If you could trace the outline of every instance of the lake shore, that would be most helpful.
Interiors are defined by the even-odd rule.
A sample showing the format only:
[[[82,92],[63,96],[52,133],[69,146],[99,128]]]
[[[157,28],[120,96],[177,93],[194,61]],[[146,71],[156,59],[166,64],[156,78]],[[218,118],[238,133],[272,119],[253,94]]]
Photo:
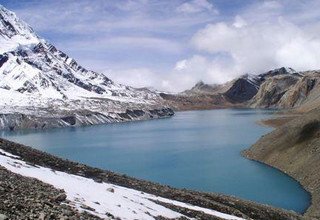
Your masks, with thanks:
[[[292,120],[293,120],[297,117],[301,115],[301,114],[296,113],[282,112],[281,113],[277,113],[275,117],[273,117],[257,121],[258,124],[264,126],[275,128],[277,128],[284,125]]]
[[[265,220],[276,219],[302,219],[302,217],[298,214],[269,206],[263,205],[229,196],[227,196],[211,193],[207,193],[181,189],[176,189],[171,187],[129,177],[125,175],[116,174],[112,172],[90,167],[85,165],[62,159],[29,147],[2,139],[0,139],[0,148],[5,151],[18,156],[22,158],[23,161],[33,165],[47,167],[51,169],[65,172],[90,178],[98,182],[106,182],[142,191],[146,193],[150,193],[170,199],[174,199],[178,201],[200,206],[205,208],[212,209],[225,213],[234,215],[248,219],[261,219]],[[194,213],[189,215],[199,215],[202,213]]]
[[[288,117],[286,115],[262,121],[259,122],[265,125],[277,128],[268,134],[263,136],[250,148],[244,151],[243,150],[243,155],[249,159],[257,161],[271,166],[279,170],[292,177],[300,183],[303,188],[311,194],[311,202],[310,206],[304,215],[306,219],[320,219],[320,171],[319,150],[320,125],[319,120],[320,114],[320,110],[315,110],[308,113],[294,117],[289,114]]]

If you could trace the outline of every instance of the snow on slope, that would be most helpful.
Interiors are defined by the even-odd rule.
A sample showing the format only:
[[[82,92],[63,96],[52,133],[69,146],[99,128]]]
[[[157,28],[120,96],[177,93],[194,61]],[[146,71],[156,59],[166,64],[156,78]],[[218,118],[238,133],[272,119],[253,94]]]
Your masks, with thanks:
[[[39,43],[39,39],[28,25],[18,18],[16,17],[14,13],[6,9],[2,6],[0,4],[0,33],[2,37],[0,37],[0,54],[5,53],[3,52],[11,51],[18,47],[20,45],[28,45],[37,44]]]
[[[117,109],[123,111],[128,103],[147,106],[157,104],[161,98],[157,93],[146,89],[137,89],[119,84],[113,82],[103,74],[88,70],[81,66],[74,60],[37,35],[26,23],[21,20],[12,12],[0,5],[0,94],[7,94],[0,99],[0,109],[7,109],[8,112],[14,110],[16,106],[35,107],[43,108],[52,106],[52,103],[60,103],[57,108],[64,106],[65,110],[89,110],[92,105],[91,99],[99,100],[94,106],[100,113],[104,109],[105,103],[109,103],[108,107],[113,107],[110,103],[113,102],[115,106],[112,110]],[[70,105],[70,103],[75,103],[80,101],[89,103],[82,105]]]
[[[201,212],[224,219],[233,220],[241,220],[242,218],[237,217],[212,210],[172,200],[135,190],[107,183],[98,183],[90,179],[79,176],[73,175],[39,166],[32,166],[19,159],[19,157],[6,152],[0,149],[0,165],[15,173],[25,176],[35,178],[46,183],[50,184],[59,189],[63,189],[66,193],[67,199],[71,201],[71,205],[75,207],[80,211],[87,211],[94,215],[104,218],[107,218],[106,213],[109,213],[116,217],[129,220],[132,219],[144,219],[148,220],[155,219],[154,217],[161,216],[168,218],[178,218],[183,216],[182,214],[160,205],[153,201],[158,201]],[[84,209],[87,206],[95,210],[91,211],[86,208]]]

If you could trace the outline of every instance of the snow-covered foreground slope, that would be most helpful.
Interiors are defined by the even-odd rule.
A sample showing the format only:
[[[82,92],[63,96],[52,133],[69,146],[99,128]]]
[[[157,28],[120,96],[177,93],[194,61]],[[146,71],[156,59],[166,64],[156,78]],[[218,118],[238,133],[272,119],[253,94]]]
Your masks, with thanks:
[[[45,118],[59,118],[72,115],[74,116],[78,124],[92,124],[126,120],[134,120],[158,117],[148,110],[163,109],[162,99],[156,92],[145,89],[137,89],[127,86],[115,83],[103,74],[88,70],[81,66],[73,59],[37,35],[26,23],[21,20],[12,12],[0,5],[0,92],[1,96],[0,103],[0,114],[16,114],[18,113],[34,117],[29,117],[29,121],[22,121],[18,116],[12,120],[12,116],[2,115],[3,120],[0,123],[0,128],[11,127],[21,127],[22,124],[27,127],[31,127],[30,122],[35,122],[34,118],[38,117]],[[52,125],[46,119],[42,122],[36,120],[37,128],[43,126],[47,127],[60,125],[75,125],[71,123],[67,123],[56,122]],[[127,110],[144,110],[143,116],[121,115],[121,113],[126,113]],[[93,115],[102,114],[99,120],[95,120],[87,116],[89,111]]]
[[[160,202],[177,206],[191,210],[203,212],[209,215],[215,216],[224,219],[240,220],[241,218],[204,208],[172,200],[135,190],[107,183],[98,183],[90,179],[75,175],[73,175],[39,166],[33,166],[28,164],[21,160],[16,156],[1,150],[0,151],[0,165],[15,173],[25,176],[35,178],[46,183],[50,184],[59,189],[63,189],[66,193],[67,199],[71,201],[71,205],[75,207],[80,211],[86,211],[102,218],[107,218],[112,215],[121,219],[154,219],[158,216],[175,219],[184,216],[184,215],[156,203]]]

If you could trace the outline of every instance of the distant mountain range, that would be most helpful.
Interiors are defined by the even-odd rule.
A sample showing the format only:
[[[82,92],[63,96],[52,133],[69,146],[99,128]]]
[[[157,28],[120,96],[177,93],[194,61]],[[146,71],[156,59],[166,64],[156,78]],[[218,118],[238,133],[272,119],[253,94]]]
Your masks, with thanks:
[[[165,99],[169,105],[178,110],[205,109],[233,107],[266,108],[295,108],[302,111],[307,111],[320,106],[319,88],[320,71],[310,71],[298,72],[290,68],[282,68],[273,70],[257,75],[253,75],[245,74],[227,83],[218,85],[216,84],[212,85],[199,82],[191,89],[178,94],[172,94],[160,93],[161,97]]]

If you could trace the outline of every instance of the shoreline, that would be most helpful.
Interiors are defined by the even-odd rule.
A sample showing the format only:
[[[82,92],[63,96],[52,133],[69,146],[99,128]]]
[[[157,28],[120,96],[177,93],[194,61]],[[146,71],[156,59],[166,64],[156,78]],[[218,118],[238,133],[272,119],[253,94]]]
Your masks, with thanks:
[[[223,212],[227,214],[233,214],[240,217],[265,220],[276,219],[303,219],[297,213],[265,205],[258,204],[254,202],[247,201],[230,196],[226,196],[218,194],[201,192],[183,189],[177,189],[143,180],[141,180],[112,172],[90,167],[86,165],[62,159],[41,151],[19,144],[2,139],[0,139],[0,148],[5,151],[21,157],[25,162],[39,166],[43,166],[52,169],[82,176],[93,179],[96,182],[106,182],[133,189],[142,191],[146,193],[150,193],[170,199],[174,199],[181,202],[185,202],[193,205],[197,205],[201,204],[201,207],[215,210]]]
[[[260,163],[266,166],[268,166],[281,172],[288,176],[298,183],[300,186],[302,188],[310,195],[309,204],[307,208],[306,208],[302,214],[302,215],[306,220],[310,218],[305,215],[307,214],[309,209],[313,206],[314,200],[314,193],[304,184],[298,179],[296,178],[285,170],[279,168],[271,164],[265,162],[261,160],[255,159],[246,154],[246,153],[246,152],[248,149],[241,152],[241,155],[247,159],[255,162]],[[317,220],[313,218],[311,218],[309,219],[315,220]]]
[[[289,114],[285,116],[279,116],[273,117],[266,119],[258,120],[256,123],[262,126],[270,127],[272,128],[276,128],[280,127],[294,119],[300,115],[293,115]]]
[[[308,193],[310,197],[308,206],[306,208],[301,215],[303,216],[305,215],[307,211],[310,207],[312,203],[312,193],[298,180],[283,170],[280,169],[274,166],[269,164],[262,161],[251,158],[246,155],[246,152],[248,149],[244,150],[241,153],[242,156],[247,159],[264,165],[265,166],[270,167],[277,170],[286,175],[299,184],[300,187]]]
[[[298,179],[291,175],[285,170],[283,170],[271,164],[267,163],[262,160],[255,159],[249,156],[246,152],[250,150],[252,146],[240,152],[242,153],[240,154],[247,159],[248,159],[272,168],[277,170],[283,173],[291,178],[299,184],[301,188],[303,188],[310,196],[308,207],[306,208],[302,214],[303,215],[305,215],[310,207],[312,206],[313,198],[313,193]],[[271,128],[276,129],[295,119],[297,117],[301,115],[302,114],[280,113],[278,116],[260,120],[256,122],[258,124],[262,126],[271,127]],[[264,135],[257,140],[257,141],[263,137]],[[272,131],[268,133],[267,134],[267,135],[272,132]]]
[[[306,213],[307,215],[308,211],[314,204],[313,204],[315,199],[313,198],[315,197],[314,193],[310,190],[308,186],[303,183],[303,182],[286,170],[280,168],[276,166],[271,163],[268,163],[260,159],[255,159],[254,156],[247,154],[250,150],[259,140],[265,136],[264,134],[263,136],[258,139],[252,146],[242,151],[241,154],[244,157],[252,161],[254,161],[273,168],[274,169],[278,170],[291,178],[299,184],[310,196],[309,204],[302,214],[305,218],[305,219],[309,219],[308,215],[306,218]],[[281,127],[293,120],[302,115],[303,114],[296,113],[298,114],[294,114],[291,112],[283,112],[281,113],[275,117],[264,119],[257,121],[256,123],[262,126],[270,127],[274,129],[273,131],[276,129]],[[265,135],[269,135],[272,131],[268,133]],[[312,218],[311,218],[313,220],[317,220]]]
[[[320,219],[320,198],[319,163],[317,153],[318,152],[320,129],[319,131],[318,121],[320,114],[320,110],[315,110],[305,114],[289,115],[289,120],[286,116],[269,120],[267,123],[264,123],[265,126],[271,126],[275,128],[274,130],[258,139],[256,143],[246,150],[242,151],[242,155],[248,159],[259,162],[277,169],[296,180],[310,195],[311,201],[309,206],[303,215],[305,219],[315,220]]]
[[[43,116],[36,116],[32,114],[16,113],[0,113],[0,131],[11,131],[28,129],[33,130],[44,130],[53,128],[74,127],[80,127],[96,125],[102,124],[121,123],[137,121],[153,120],[158,119],[169,118],[174,116],[175,112],[171,108],[167,107],[160,108],[139,110],[134,109],[130,110],[128,108],[124,113],[118,112],[119,113],[113,112],[102,113],[96,112],[87,112],[87,115],[83,112],[80,113],[76,111],[65,112],[62,114],[57,114],[56,116],[50,115],[49,117]],[[109,114],[113,114],[112,118]]]

